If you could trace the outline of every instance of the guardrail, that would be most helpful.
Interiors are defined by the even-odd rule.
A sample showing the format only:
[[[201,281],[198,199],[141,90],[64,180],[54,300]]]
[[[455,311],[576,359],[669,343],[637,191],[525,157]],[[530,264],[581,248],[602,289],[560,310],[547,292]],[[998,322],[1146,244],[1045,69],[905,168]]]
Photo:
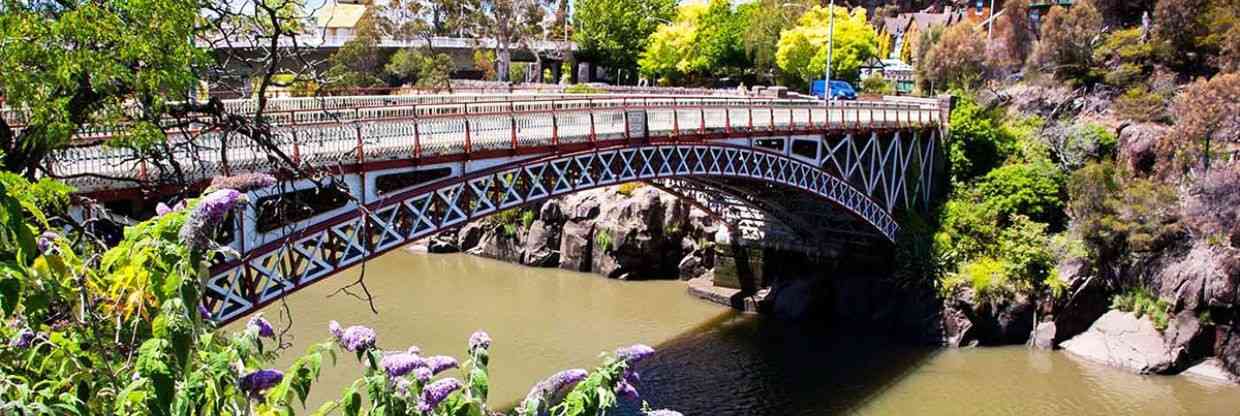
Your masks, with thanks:
[[[572,99],[348,108],[336,112],[295,110],[279,121],[275,145],[301,165],[311,167],[350,165],[397,160],[441,160],[456,157],[470,159],[554,151],[562,146],[604,146],[639,140],[697,141],[748,134],[791,134],[836,129],[903,128],[941,125],[941,111],[918,104],[874,102],[825,107],[820,103],[790,100],[725,98],[633,97],[598,99],[576,97]],[[158,179],[162,174],[129,150],[93,144],[65,148],[50,155],[49,170],[63,178],[83,192],[136,187],[137,182]],[[170,135],[170,147],[189,181],[205,180],[217,175],[277,170],[280,166],[268,159],[266,151],[248,139],[209,131]]]

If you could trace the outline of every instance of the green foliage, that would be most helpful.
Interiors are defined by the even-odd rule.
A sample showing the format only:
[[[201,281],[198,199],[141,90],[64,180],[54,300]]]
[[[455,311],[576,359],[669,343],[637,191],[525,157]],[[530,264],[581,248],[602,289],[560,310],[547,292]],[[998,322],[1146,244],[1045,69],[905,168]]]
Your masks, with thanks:
[[[1142,81],[1149,75],[1152,69],[1156,51],[1155,43],[1142,41],[1142,28],[1136,27],[1128,29],[1119,30],[1107,35],[1106,39],[1094,52],[1094,60],[1114,69],[1104,75],[1104,81],[1108,84],[1118,87],[1125,88]]]
[[[575,84],[564,88],[564,94],[599,94],[606,93],[606,90],[587,84]]]
[[[992,170],[979,180],[976,186],[983,199],[984,209],[995,211],[1002,221],[1017,215],[1023,215],[1039,222],[1060,225],[1063,219],[1064,193],[1065,178],[1058,169],[1043,160],[1042,162],[1010,164]]]
[[[1167,120],[1167,100],[1158,94],[1149,90],[1144,84],[1139,84],[1127,90],[1113,102],[1113,107],[1120,117],[1138,122],[1160,122]]]
[[[895,94],[895,84],[885,79],[881,74],[876,73],[863,79],[860,85],[861,92],[876,95],[891,95]]]
[[[1092,161],[1098,161],[1114,157],[1117,141],[1115,134],[1105,127],[1099,124],[1087,122],[1078,122],[1069,127],[1062,137],[1056,138],[1054,142],[1055,156],[1059,163],[1060,167],[1066,171],[1073,171]]]
[[[1061,291],[1063,285],[1054,274],[1055,257],[1051,250],[1046,224],[1034,222],[1023,216],[1015,216],[1011,225],[1001,230],[993,244],[982,248],[975,255],[960,262],[957,270],[944,276],[940,289],[949,293],[958,288],[968,286],[981,299],[990,301],[1004,299],[1020,294],[1028,294],[1043,287],[1048,287],[1054,292],[1058,286]]]
[[[958,186],[984,174],[1001,163],[1014,152],[1015,144],[1011,137],[1005,135],[997,125],[997,116],[979,106],[971,97],[964,95],[959,98],[950,115],[951,135],[947,143],[947,155],[952,183]]]
[[[572,11],[573,40],[577,43],[581,57],[609,68],[630,69],[637,68],[639,54],[646,50],[649,37],[663,21],[672,19],[676,13],[676,0],[573,0]]]
[[[621,195],[627,196],[631,196],[636,190],[645,186],[645,184],[641,182],[629,182],[620,185],[617,189],[617,193]]]
[[[594,244],[599,253],[605,253],[610,251],[613,247],[613,238],[610,230],[600,229],[595,233]]]
[[[1123,180],[1118,176],[1113,161],[1094,162],[1073,173],[1068,184],[1070,199],[1067,210],[1073,221],[1073,228],[1084,241],[1094,259],[1113,260],[1125,253],[1150,251],[1161,247],[1182,233],[1182,227],[1178,219],[1179,201],[1174,188],[1156,181],[1145,179],[1133,179]]]
[[[782,70],[803,80],[821,79],[826,69],[828,37],[828,13],[834,13],[834,33],[832,63],[832,79],[858,80],[859,68],[867,60],[877,55],[878,49],[877,33],[867,20],[865,8],[855,8],[851,13],[844,8],[838,7],[829,12],[826,7],[815,6],[799,18],[798,25],[782,33],[779,41],[776,62]]]
[[[528,229],[534,218],[534,212],[527,208],[519,207],[515,207],[498,212],[487,219],[487,222],[496,226],[500,227],[503,236],[509,239],[515,239],[518,235],[518,226],[522,226],[522,229]]]
[[[411,84],[425,88],[445,89],[449,87],[450,77],[454,67],[450,56],[444,53],[440,53],[430,56],[411,49],[402,49],[393,54],[383,71],[401,83]]]
[[[784,75],[775,73],[779,70],[776,60],[779,39],[783,32],[794,27],[801,14],[817,3],[813,0],[760,0],[755,2],[739,5],[737,11],[745,22],[741,42],[747,57],[752,61],[754,73],[760,78],[773,84]]]
[[[522,212],[521,223],[523,228],[528,230],[531,226],[535,220],[535,212],[532,210],[524,210],[523,214]]]
[[[1144,316],[1149,318],[1157,330],[1162,331],[1167,328],[1171,315],[1171,304],[1144,287],[1134,287],[1112,297],[1111,309],[1134,313],[1139,318]]]
[[[957,24],[947,29],[939,40],[925,56],[922,66],[924,77],[936,86],[945,87],[971,89],[980,82],[983,74],[987,71],[985,59],[986,55],[986,45],[983,35],[975,31],[973,25]]]
[[[1086,1],[1075,4],[1070,9],[1055,5],[1043,18],[1040,32],[1042,37],[1032,58],[1039,71],[1054,74],[1057,79],[1077,83],[1091,84],[1100,76],[1096,71],[1094,51],[1102,43],[1099,34],[1103,29],[1103,20],[1101,15],[1091,2]]]
[[[17,134],[17,140],[7,140],[0,145],[3,164],[10,171],[24,171],[38,164],[49,151],[67,143],[78,128],[88,123],[100,127],[115,127],[127,121],[123,109],[136,106],[144,116],[130,124],[134,128],[121,134],[128,140],[143,143],[161,142],[165,138],[157,124],[159,115],[194,89],[197,79],[194,69],[205,65],[209,55],[191,41],[199,24],[199,9],[195,4],[176,0],[156,0],[121,2],[67,0],[59,2],[4,1],[0,9],[0,83],[7,106],[29,110],[31,127]],[[0,127],[0,138],[9,133],[8,127]]]
[[[708,3],[691,3],[678,6],[676,18],[670,23],[662,25],[651,36],[648,44],[638,63],[644,75],[669,79],[677,79],[694,76],[703,77],[708,75],[718,77],[740,73],[747,64],[741,42],[741,37],[744,30],[744,16],[734,10],[728,0],[713,0]]]

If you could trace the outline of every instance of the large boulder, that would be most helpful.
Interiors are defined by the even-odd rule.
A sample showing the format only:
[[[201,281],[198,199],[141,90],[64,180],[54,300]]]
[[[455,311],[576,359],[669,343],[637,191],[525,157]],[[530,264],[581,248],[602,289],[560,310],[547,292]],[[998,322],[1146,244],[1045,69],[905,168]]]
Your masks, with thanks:
[[[591,268],[593,254],[594,224],[590,221],[569,221],[563,225],[560,249],[560,260],[559,264],[561,268],[576,271],[588,272]]]
[[[1073,354],[1089,360],[1132,371],[1142,374],[1167,374],[1175,371],[1180,358],[1179,352],[1173,350],[1154,326],[1152,322],[1128,312],[1110,311],[1095,322],[1088,331],[1060,344],[1064,349]]]
[[[1197,242],[1185,256],[1163,269],[1153,284],[1162,298],[1175,301],[1176,310],[1202,310],[1207,307],[1218,307],[1223,308],[1236,306],[1238,299],[1237,286],[1240,282],[1240,268],[1234,267],[1237,250],[1216,246],[1206,242]]]
[[[467,251],[472,249],[478,245],[486,231],[481,221],[476,221],[467,224],[460,229],[456,234],[457,240],[457,247],[462,251]]]
[[[551,225],[540,219],[533,222],[526,233],[524,241],[522,264],[537,267],[554,267],[559,265],[560,257],[560,234],[561,228]]]
[[[1025,343],[1033,330],[1034,305],[1031,299],[1025,296],[1017,296],[1011,299],[989,300],[978,299],[970,288],[963,288],[956,291],[944,301],[943,323],[945,344],[954,347],[974,345],[1004,345]]]
[[[1121,127],[1118,137],[1118,161],[1128,168],[1130,172],[1143,176],[1150,175],[1155,167],[1158,157],[1155,148],[1158,142],[1169,133],[1170,128],[1161,124],[1153,123],[1127,124]]]
[[[1231,326],[1219,327],[1217,331],[1217,341],[1214,349],[1217,356],[1222,363],[1224,368],[1234,376],[1240,378],[1240,327],[1231,324]]]

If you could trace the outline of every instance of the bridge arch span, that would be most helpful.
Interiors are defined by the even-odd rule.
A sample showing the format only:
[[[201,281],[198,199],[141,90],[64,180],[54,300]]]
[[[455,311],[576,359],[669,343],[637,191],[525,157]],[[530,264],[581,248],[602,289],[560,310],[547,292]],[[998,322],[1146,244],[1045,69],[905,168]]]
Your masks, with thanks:
[[[355,202],[274,230],[259,232],[257,207],[253,204],[238,219],[232,244],[241,257],[212,265],[203,300],[215,321],[232,321],[299,289],[315,283],[359,263],[415,241],[509,209],[585,190],[631,182],[673,179],[740,179],[769,183],[796,190],[826,202],[892,242],[899,229],[889,210],[892,201],[879,202],[870,196],[875,192],[856,186],[858,182],[821,167],[827,162],[837,163],[822,151],[812,158],[793,154],[790,143],[781,150],[751,145],[735,142],[651,143],[485,162],[479,169],[467,169],[463,163],[401,168],[345,174],[338,176],[362,202],[361,207]],[[453,174],[405,189],[384,193],[375,186],[381,175],[446,168]],[[251,200],[273,197],[290,189],[285,185],[251,192]],[[923,192],[924,188],[886,190],[891,195]],[[845,160],[846,164],[864,164],[869,160]],[[902,187],[905,181],[890,181]],[[908,163],[897,158],[895,165]]]

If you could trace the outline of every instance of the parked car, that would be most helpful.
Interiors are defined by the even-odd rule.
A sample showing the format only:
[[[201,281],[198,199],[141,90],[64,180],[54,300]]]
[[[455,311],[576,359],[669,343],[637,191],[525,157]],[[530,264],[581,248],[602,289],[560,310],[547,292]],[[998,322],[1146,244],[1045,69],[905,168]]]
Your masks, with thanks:
[[[854,100],[858,97],[855,89],[847,82],[839,80],[832,80],[830,83],[830,99],[835,100]],[[811,85],[811,95],[823,99],[824,97],[824,80],[814,80]]]

